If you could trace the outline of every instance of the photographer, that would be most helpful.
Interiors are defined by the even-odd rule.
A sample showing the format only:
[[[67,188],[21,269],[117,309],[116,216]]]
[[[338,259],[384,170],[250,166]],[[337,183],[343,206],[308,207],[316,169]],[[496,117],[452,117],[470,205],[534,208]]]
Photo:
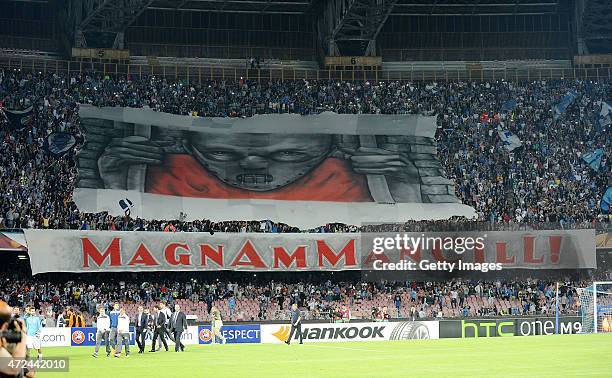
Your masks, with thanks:
[[[2,337],[0,339],[0,377],[19,377],[23,376],[22,369],[11,366],[9,362],[13,359],[26,359],[26,328],[22,320],[11,317],[13,313],[10,306],[5,301],[0,301],[0,333]]]

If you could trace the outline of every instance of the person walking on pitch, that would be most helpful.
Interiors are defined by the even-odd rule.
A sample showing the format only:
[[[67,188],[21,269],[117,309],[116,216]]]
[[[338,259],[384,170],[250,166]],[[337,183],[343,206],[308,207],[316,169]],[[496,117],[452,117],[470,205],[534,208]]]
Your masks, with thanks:
[[[129,357],[129,352],[130,334],[129,330],[130,320],[129,316],[125,312],[125,308],[120,308],[120,314],[118,318],[117,332],[118,344],[118,348],[115,349],[114,357],[120,357],[123,345],[125,345],[125,351],[126,357]]]
[[[163,337],[168,340],[173,340],[173,337],[171,333],[170,322],[170,318],[172,313],[171,311],[167,306],[165,301],[160,301],[158,305],[159,311],[164,314],[166,323],[165,324]],[[162,344],[161,340],[160,338],[159,346],[157,350],[161,350]]]
[[[118,334],[117,329],[118,318],[120,314],[119,307],[119,303],[115,302],[113,306],[113,310],[109,312],[110,324],[110,328],[109,337],[111,348],[116,352],[117,344],[117,338]]]
[[[37,355],[39,361],[43,358],[41,346],[41,333],[43,325],[43,319],[37,315],[34,307],[26,307],[25,319],[26,331],[27,334],[26,347],[28,351],[36,348],[38,355]]]
[[[102,341],[104,339],[107,356],[109,358],[111,350],[110,345],[110,317],[106,314],[105,309],[102,305],[98,309],[98,315],[96,319],[96,343],[94,353],[91,355],[96,358],[98,357],[98,352]]]
[[[300,311],[297,304],[293,303],[291,309],[290,315],[291,321],[291,328],[289,336],[285,342],[288,346],[292,339],[295,332],[297,332],[299,336],[300,344],[303,344],[303,337],[301,327],[301,321],[302,319]]]
[[[165,326],[166,324],[166,318],[164,313],[160,311],[159,306],[154,306],[154,334],[152,342],[152,348],[149,352],[157,352],[155,348],[158,337],[160,338],[161,342],[164,346],[166,353],[168,350],[167,342],[165,338],[166,330]]]
[[[181,336],[183,332],[187,329],[187,322],[186,315],[180,310],[180,306],[176,303],[174,313],[172,313],[170,320],[170,327],[173,335],[173,339],[172,339],[175,343],[175,352],[184,351],[185,347],[181,341]]]
[[[148,326],[151,319],[149,314],[148,309],[144,309],[143,306],[138,306],[138,313],[136,317],[136,342],[138,346],[139,350],[139,354],[144,353],[145,349],[145,342]]]
[[[219,309],[214,305],[211,310],[212,319],[211,326],[212,331],[213,335],[213,345],[218,337],[224,345],[226,343],[226,339],[221,332],[221,328],[223,325],[221,314]]]

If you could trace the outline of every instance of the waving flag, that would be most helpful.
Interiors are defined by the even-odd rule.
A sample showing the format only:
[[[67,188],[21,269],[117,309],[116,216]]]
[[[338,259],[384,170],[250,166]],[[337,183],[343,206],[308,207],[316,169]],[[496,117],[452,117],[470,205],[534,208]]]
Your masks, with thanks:
[[[610,207],[612,203],[612,186],[609,186],[603,196],[600,205],[601,210],[606,214],[610,214]]]
[[[500,110],[501,113],[506,113],[511,112],[517,107],[517,103],[516,99],[512,99],[505,101],[502,105],[502,106]]]
[[[68,133],[60,132],[53,132],[47,136],[44,142],[44,146],[47,151],[53,156],[57,158],[60,157],[72,149],[73,149],[77,142],[76,138],[72,135]]]
[[[578,95],[575,90],[572,90],[567,92],[567,93],[560,101],[560,102],[553,106],[553,111],[554,113],[553,118],[556,120],[560,118],[566,110],[574,101]]]
[[[499,130],[498,132],[504,146],[508,151],[512,151],[517,148],[522,146],[522,143],[520,139],[515,134],[510,131],[506,130]]]
[[[599,122],[601,126],[607,126],[611,124],[612,124],[612,106],[610,106],[607,102],[601,101],[600,100],[599,104],[601,108],[599,115]]]
[[[131,212],[131,209],[135,206],[129,198],[124,198],[126,199],[122,199],[119,201],[119,205],[124,212],[126,216],[129,216]]]
[[[10,110],[3,108],[0,110],[13,129],[21,129],[28,126],[32,124],[33,120],[33,107],[31,106],[24,110],[20,111]]]
[[[599,171],[601,166],[603,154],[603,149],[600,148],[595,150],[594,151],[583,155],[582,158],[593,170],[598,171]]]

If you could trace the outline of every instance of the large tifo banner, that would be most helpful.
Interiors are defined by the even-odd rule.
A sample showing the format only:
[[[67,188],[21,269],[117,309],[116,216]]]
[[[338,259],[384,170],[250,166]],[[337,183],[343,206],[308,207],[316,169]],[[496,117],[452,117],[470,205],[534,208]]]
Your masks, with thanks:
[[[127,232],[25,229],[25,234],[33,274],[48,272],[174,271],[216,270],[271,271],[303,271],[314,270],[325,271],[371,269],[379,265],[409,261],[413,263],[453,261],[500,264],[502,268],[551,269],[596,268],[594,230],[561,230],[522,232],[488,232],[482,235],[482,247],[474,247],[458,255],[458,237],[448,239],[455,242],[455,250],[441,249],[435,246],[421,248],[417,247],[414,251],[400,250],[398,255],[394,250],[377,254],[373,252],[382,237],[370,234],[348,233],[328,234],[306,233],[285,234],[267,233],[215,233]],[[417,240],[424,235],[419,233],[406,233]],[[438,233],[428,233],[439,238]]]
[[[207,218],[214,221],[270,219],[302,228],[310,228],[334,222],[354,224],[377,222],[399,222],[415,219],[441,219],[453,216],[474,216],[474,208],[460,204],[455,194],[453,182],[446,178],[437,157],[434,136],[436,128],[435,118],[417,115],[341,115],[329,112],[305,116],[294,114],[262,115],[246,118],[210,118],[176,115],[135,108],[100,108],[81,104],[80,116],[86,142],[78,156],[79,177],[73,199],[81,210],[89,212],[107,211],[114,215],[129,214],[148,219],[177,219],[182,211],[188,220]]]

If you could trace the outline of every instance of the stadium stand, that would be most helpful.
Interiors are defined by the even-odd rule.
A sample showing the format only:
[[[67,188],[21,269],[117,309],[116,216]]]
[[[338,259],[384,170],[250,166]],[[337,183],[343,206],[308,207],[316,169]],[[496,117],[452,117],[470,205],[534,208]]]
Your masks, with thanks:
[[[4,120],[0,132],[3,153],[0,168],[2,195],[1,228],[55,228],[117,230],[162,230],[169,221],[181,231],[297,232],[296,228],[271,221],[237,221],[214,224],[209,221],[147,220],[81,213],[70,200],[75,178],[74,152],[53,161],[44,148],[44,136],[51,131],[63,131],[81,135],[75,104],[81,102],[99,105],[147,106],[171,113],[238,117],[262,113],[294,112],[308,114],[329,110],[341,113],[432,113],[438,116],[438,153],[448,175],[453,178],[460,198],[477,209],[479,219],[406,223],[402,229],[413,230],[457,227],[468,229],[525,227],[525,223],[571,227],[605,227],[608,217],[600,212],[598,205],[608,177],[589,167],[579,156],[604,145],[609,132],[599,120],[596,104],[610,92],[610,82],[594,83],[575,81],[517,83],[499,82],[398,83],[358,84],[337,81],[327,82],[212,82],[196,87],[161,79],[133,80],[105,78],[94,75],[72,76],[35,74],[4,69],[0,73],[0,95],[4,109],[22,109],[34,104],[33,124],[16,131]],[[231,320],[286,319],[286,309],[296,291],[307,295],[301,299],[311,319],[328,319],[331,309],[348,302],[353,318],[372,319],[372,308],[387,308],[391,316],[409,317],[409,306],[416,302],[417,317],[427,318],[542,313],[550,310],[551,284],[535,281],[531,284],[514,281],[473,283],[455,282],[440,285],[428,283],[384,287],[329,281],[319,286],[302,283],[261,286],[220,284],[194,289],[195,283],[174,283],[142,289],[142,281],[135,280],[122,284],[97,286],[84,281],[65,288],[37,281],[2,289],[9,303],[20,307],[33,300],[41,308],[52,307],[56,312],[67,305],[82,307],[92,314],[96,303],[120,300],[131,315],[149,294],[152,300],[166,299],[179,304],[200,319],[206,319],[208,311],[207,297],[225,313],[229,313],[229,291],[236,299]],[[516,133],[525,145],[521,157],[512,158],[493,129],[500,125]],[[560,119],[548,126],[555,104],[570,89],[580,94]],[[323,225],[312,232],[360,231],[355,225]],[[575,294],[564,292],[567,313],[576,312]],[[609,172],[609,149],[608,145],[601,162],[601,171]],[[506,114],[499,111],[508,100],[516,100],[516,108]],[[197,99],[184,100],[193,87],[198,95]],[[456,296],[462,305],[450,303],[455,290],[463,293]],[[403,304],[399,315],[395,306],[395,293]]]
[[[265,17],[261,14],[238,16],[227,30],[220,14],[195,13],[192,17],[174,17],[179,10],[157,2],[125,30],[131,55],[128,64],[100,60],[66,61],[61,34],[72,30],[58,30],[52,25],[66,15],[52,13],[47,2],[25,2],[30,12],[21,12],[13,3],[0,19],[7,20],[0,31],[3,44],[0,53],[0,105],[1,111],[33,109],[32,122],[16,130],[7,118],[0,119],[0,230],[29,228],[136,231],[163,231],[170,222],[180,232],[315,232],[404,231],[463,229],[609,228],[610,217],[599,207],[610,178],[610,126],[600,113],[612,92],[609,67],[587,68],[572,66],[569,38],[569,5],[560,3],[558,14],[536,11],[548,27],[534,28],[535,17],[516,3],[515,16],[500,14],[478,30],[470,30],[472,22],[428,23],[426,14],[408,15],[403,1],[398,2],[380,36],[381,70],[338,72],[320,70],[316,51],[323,48],[316,39],[312,12],[300,8],[297,15]],[[138,219],[80,212],[72,200],[76,177],[75,158],[80,146],[61,157],[53,159],[45,147],[45,137],[54,132],[67,132],[83,142],[77,103],[99,106],[147,107],[161,112],[208,117],[248,117],[258,114],[293,113],[307,115],[330,111],[342,114],[423,114],[437,116],[437,153],[447,176],[453,181],[458,199],[476,209],[477,218],[362,227],[357,225],[327,224],[307,231],[271,220],[231,220],[215,223],[205,219],[188,222],[178,219]],[[237,321],[286,319],[289,302],[300,300],[312,319],[328,319],[330,310],[348,302],[354,318],[371,319],[373,308],[387,308],[393,317],[409,317],[408,304],[416,303],[418,318],[538,313],[550,310],[551,282],[518,280],[364,285],[359,280],[313,283],[241,284],[180,282],[171,278],[163,285],[144,284],[145,277],[107,284],[75,280],[71,286],[27,278],[0,287],[0,291],[8,303],[19,307],[31,302],[59,313],[66,305],[82,307],[91,315],[97,304],[120,300],[131,315],[139,303],[163,299],[178,303],[203,320],[213,303]],[[506,130],[519,138],[523,148],[517,153],[510,152],[497,130]],[[564,291],[565,313],[576,313],[575,292]],[[429,13],[442,17],[454,5],[444,1]],[[448,36],[456,32],[474,37],[472,47]],[[599,149],[602,153],[596,164],[583,158]],[[560,104],[568,93],[576,94],[562,110]],[[341,46],[336,48],[352,53],[364,47]],[[512,31],[500,29],[520,16]],[[250,31],[262,32],[247,40],[242,37]],[[403,306],[396,315],[395,294]],[[93,45],[105,45],[102,40],[89,37]],[[261,58],[260,66],[253,70],[252,59]],[[236,308],[229,310],[231,296],[236,298]],[[400,27],[405,17],[415,22]],[[596,273],[610,279],[608,270]],[[449,39],[443,47],[434,41]],[[305,7],[296,3],[286,7]],[[451,299],[456,295],[461,306]]]
[[[216,305],[232,321],[254,321],[287,320],[287,310],[291,303],[299,303],[309,320],[333,321],[333,311],[346,304],[351,311],[351,319],[376,320],[382,310],[392,318],[414,318],[419,319],[537,315],[551,314],[555,290],[555,282],[531,278],[486,280],[482,279],[456,279],[445,282],[361,282],[353,276],[349,281],[314,275],[302,281],[297,275],[281,277],[271,275],[238,277],[234,280],[196,280],[183,274],[132,275],[128,277],[109,274],[103,279],[92,276],[85,278],[56,274],[8,283],[4,280],[0,292],[10,305],[20,307],[33,302],[37,308],[52,309],[54,314],[60,312],[66,307],[81,308],[88,317],[94,315],[98,305],[109,307],[117,300],[132,317],[136,312],[138,305],[147,305],[163,300],[171,304],[176,303],[203,322],[208,319],[211,306]],[[562,314],[577,314],[579,303],[576,292],[573,288],[582,286],[583,282],[566,279],[559,296]],[[589,278],[612,279],[612,270],[605,261]],[[70,282],[71,286],[65,286],[63,282]]]
[[[454,180],[457,194],[464,203],[474,206],[479,220],[495,223],[513,222],[570,224],[607,221],[607,216],[600,212],[599,206],[608,178],[603,172],[609,172],[609,129],[599,119],[599,105],[611,90],[609,81],[597,83],[568,81],[521,83],[497,82],[400,83],[396,82],[354,84],[337,81],[298,81],[259,83],[244,81],[214,81],[201,85],[188,85],[163,79],[138,80],[114,79],[90,75],[75,76],[49,75],[2,70],[0,91],[3,106],[8,109],[23,109],[34,104],[34,122],[28,127],[15,132],[7,121],[2,124],[2,146],[4,151],[2,168],[3,196],[1,224],[8,228],[33,227],[61,228],[160,229],[162,225],[139,220],[110,219],[103,214],[80,214],[70,199],[75,178],[74,151],[56,161],[46,158],[44,136],[53,131],[65,131],[81,136],[75,104],[79,102],[103,106],[146,106],[169,113],[235,117],[266,113],[289,113],[312,114],[327,110],[343,113],[425,113],[438,115],[438,154],[448,177]],[[520,158],[507,151],[495,128],[502,127],[518,136],[524,145]],[[560,118],[551,121],[554,108],[564,94],[575,90],[579,95]],[[601,148],[604,154],[594,170],[581,156]],[[182,227],[207,231],[205,222]],[[502,112],[502,107],[512,101],[512,111]],[[237,222],[230,229],[239,230],[248,227]],[[227,225],[215,225],[214,230],[229,229]],[[271,224],[268,231],[279,230]],[[294,230],[283,225],[281,230]]]

